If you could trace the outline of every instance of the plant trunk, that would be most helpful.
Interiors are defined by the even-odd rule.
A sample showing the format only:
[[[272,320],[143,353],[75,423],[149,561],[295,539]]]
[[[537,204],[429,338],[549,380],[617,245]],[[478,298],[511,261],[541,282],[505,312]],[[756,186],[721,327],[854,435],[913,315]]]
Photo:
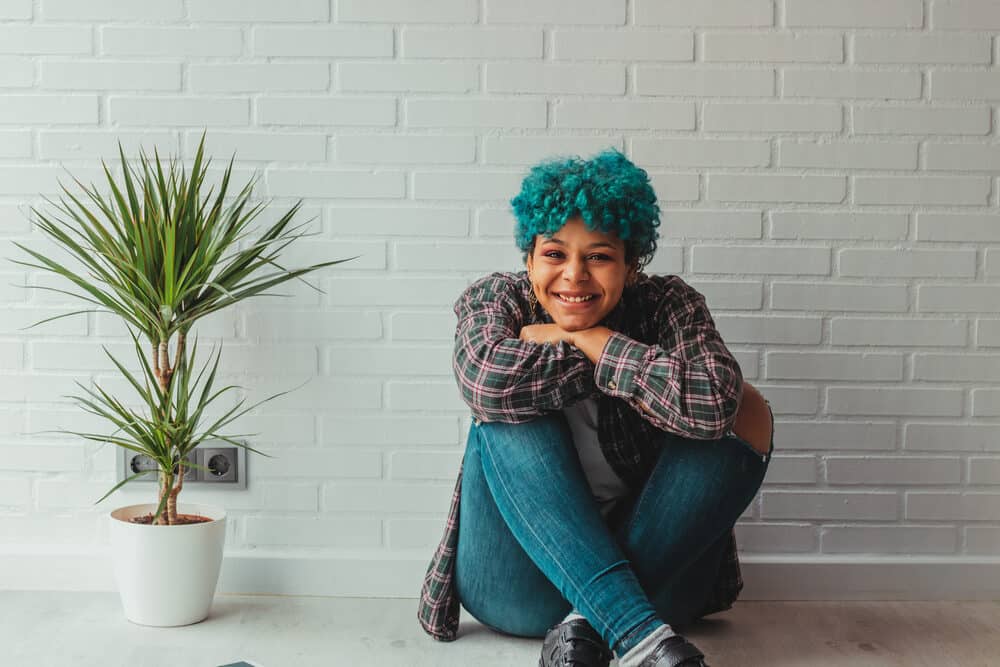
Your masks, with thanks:
[[[173,482],[172,477],[172,473],[165,472],[160,470],[160,483],[157,501],[159,506],[163,499],[170,491]],[[156,520],[155,525],[170,525],[169,511],[164,511]]]

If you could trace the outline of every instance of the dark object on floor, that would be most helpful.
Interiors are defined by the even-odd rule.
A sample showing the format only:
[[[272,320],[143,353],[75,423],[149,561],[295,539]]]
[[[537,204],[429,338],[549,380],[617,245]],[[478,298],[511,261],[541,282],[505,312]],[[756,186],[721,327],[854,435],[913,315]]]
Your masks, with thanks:
[[[582,667],[608,667],[612,655],[602,638],[585,619],[574,619],[552,627],[547,633],[543,641],[542,653],[538,667],[553,667],[567,665]]]
[[[650,656],[639,667],[709,667],[703,660],[704,654],[693,645],[680,635],[674,635],[661,641],[653,650]]]

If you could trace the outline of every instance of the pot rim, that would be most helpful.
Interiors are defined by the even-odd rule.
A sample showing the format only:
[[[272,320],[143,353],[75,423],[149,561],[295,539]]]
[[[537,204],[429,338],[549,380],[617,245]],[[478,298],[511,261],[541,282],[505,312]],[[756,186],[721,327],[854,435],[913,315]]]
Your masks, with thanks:
[[[199,514],[212,520],[206,522],[166,526],[149,524],[141,524],[133,523],[128,520],[132,517],[154,512],[158,506],[158,503],[141,503],[123,506],[110,511],[107,515],[110,520],[124,525],[133,526],[137,528],[172,528],[176,529],[189,528],[195,528],[226,520],[227,515],[226,510],[220,506],[194,503],[178,503],[177,508],[179,513],[190,514]]]

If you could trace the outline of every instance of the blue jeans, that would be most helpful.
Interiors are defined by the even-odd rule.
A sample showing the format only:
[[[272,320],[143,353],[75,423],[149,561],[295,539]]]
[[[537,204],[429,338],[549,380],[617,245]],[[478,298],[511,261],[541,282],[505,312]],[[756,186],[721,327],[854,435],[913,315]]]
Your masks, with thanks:
[[[662,622],[681,626],[697,618],[711,594],[731,528],[759,490],[770,460],[774,440],[767,455],[758,454],[747,442],[732,436],[713,441],[697,441],[662,432],[662,454],[642,489],[623,500],[605,520],[593,498],[576,453],[569,427],[560,412],[520,424],[480,422],[471,425],[465,452],[456,574],[458,593],[465,609],[482,623],[506,634],[539,638],[573,608],[585,616],[619,656]]]

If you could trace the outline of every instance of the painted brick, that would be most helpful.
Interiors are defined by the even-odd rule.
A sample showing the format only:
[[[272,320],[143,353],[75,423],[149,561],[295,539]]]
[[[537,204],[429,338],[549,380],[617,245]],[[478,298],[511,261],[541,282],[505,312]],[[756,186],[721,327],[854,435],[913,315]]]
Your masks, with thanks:
[[[736,132],[836,132],[842,129],[842,110],[840,105],[830,104],[768,103],[732,103],[710,102],[705,104],[704,127],[705,131]]]
[[[468,172],[418,172],[414,174],[414,195],[416,199],[491,200],[507,200],[519,191],[523,175],[518,173],[479,172],[474,173]]]
[[[750,27],[769,26],[773,24],[774,11],[771,0],[714,0],[710,2],[689,3],[682,0],[637,0],[636,19],[640,25],[693,26],[705,27],[712,26],[729,26]]]
[[[830,253],[828,248],[749,246],[725,246],[699,245],[692,248],[692,269],[694,273],[740,273],[763,274],[801,274],[828,275],[830,271]]]
[[[838,203],[843,201],[846,195],[846,179],[840,176],[817,176],[734,174],[711,174],[708,178],[708,199],[714,201],[792,202],[815,203]]]
[[[990,42],[987,36],[971,34],[944,34],[938,33],[920,34],[894,33],[896,34],[858,34],[853,36],[854,58],[856,63],[914,64],[923,63],[946,64],[984,64],[990,62]]]
[[[785,421],[776,424],[774,434],[776,450],[806,451],[816,450],[847,451],[878,451],[895,449],[896,435],[896,425],[892,422],[876,422]]]
[[[30,132],[21,130],[0,130],[0,158],[27,158],[32,156],[32,137]],[[8,213],[4,208],[0,207],[0,221],[7,217]],[[5,229],[5,223],[0,225],[0,230]]]
[[[395,265],[400,270],[432,271],[446,263],[454,270],[487,272],[496,271],[515,271],[521,268],[520,251],[511,243],[461,243],[447,242],[421,243],[397,242],[395,252]]]
[[[0,57],[0,87],[29,87],[33,85],[35,78],[35,64],[30,58],[6,57]]]
[[[1000,295],[994,286],[986,285],[965,285],[955,286],[917,285],[917,310],[923,312],[961,313],[970,312],[985,312],[993,314],[1000,309]]]
[[[974,389],[972,392],[973,405],[972,414],[977,417],[984,416],[1000,416],[1000,391],[984,389]]]
[[[428,548],[436,548],[441,538],[441,526],[439,520],[402,519],[390,519],[385,522],[388,529],[388,544],[390,548],[397,549]]]
[[[462,452],[455,451],[449,452],[434,452],[395,452],[391,454],[390,463],[390,479],[423,479],[453,481],[458,474],[462,459]]]
[[[840,275],[863,277],[974,277],[976,272],[976,250],[936,250],[848,248],[838,251]]]
[[[994,424],[918,424],[907,424],[904,438],[904,448],[916,451],[947,452],[991,452],[1000,451],[1000,425]]]
[[[476,58],[480,59],[493,58],[522,58],[535,59],[542,57],[543,35],[541,30],[497,28],[477,28],[473,29],[457,28],[440,29],[406,28],[401,32],[402,56],[409,58]]]
[[[0,272],[0,303],[5,307],[15,304],[20,305],[24,302],[28,294],[26,287],[26,274],[22,273]],[[0,230],[3,230],[3,224],[0,224]],[[0,213],[0,219],[2,219],[2,213]]]
[[[0,506],[6,509],[11,508],[21,510],[26,508],[31,501],[31,479],[6,478],[0,486]]]
[[[1000,494],[992,493],[917,492],[906,493],[906,507],[905,518],[911,520],[930,520],[991,521],[995,519],[996,513],[1000,508]]]
[[[655,256],[645,268],[645,272],[656,274],[677,274],[682,272],[683,268],[683,248],[676,246],[670,246],[660,245]]]
[[[189,18],[194,21],[214,21],[237,22],[264,21],[271,22],[294,21],[326,21],[330,19],[329,3],[325,0],[298,0],[287,5],[275,3],[268,0],[187,0]]]
[[[935,416],[962,416],[962,391],[955,389],[939,389],[905,388],[843,387],[829,387],[827,399],[827,412],[832,415]]]
[[[11,54],[19,56],[42,55],[46,56],[67,54],[90,55],[93,49],[92,29],[88,26],[52,26],[30,25],[0,25],[0,54]]]
[[[31,166],[0,166],[0,195],[21,195],[31,197],[37,196],[41,193],[47,195],[62,194],[59,184],[59,179],[66,177],[66,171],[61,167],[29,165]],[[94,182],[103,180],[104,176],[98,169],[73,167],[73,175],[84,182]],[[28,247],[38,250],[36,244]],[[0,108],[4,100],[0,99]],[[65,288],[66,284],[62,284],[60,288]]]
[[[343,547],[348,548],[375,547],[381,545],[381,521],[373,519],[318,518],[282,517],[279,521],[269,518],[247,517],[245,521],[247,543],[251,545],[277,546]]]
[[[871,491],[862,493],[848,492],[829,492],[765,491],[761,494],[762,500],[761,517],[765,519],[857,520],[894,520],[899,518],[897,510],[898,497],[896,493]]]
[[[312,57],[363,57],[392,56],[394,47],[393,31],[389,28],[371,28],[281,27],[262,26],[255,29],[253,35],[253,54],[259,56]]]
[[[917,168],[918,148],[917,143],[902,143],[822,142],[782,140],[778,142],[778,164],[782,167],[795,167],[845,169],[886,169],[913,170]]]
[[[806,386],[775,386],[757,385],[757,387],[770,403],[775,415],[785,415],[789,414],[802,415],[813,415],[817,410],[819,395],[819,388]]]
[[[781,282],[776,281],[771,286],[772,308],[779,310],[905,312],[908,308],[908,293],[905,285],[884,285],[828,283]]]
[[[639,164],[678,167],[765,167],[769,165],[771,152],[770,143],[764,140],[690,139],[667,139],[637,138],[632,140],[632,156]]]
[[[694,56],[693,34],[687,31],[667,32],[656,30],[634,30],[612,31],[559,29],[552,32],[553,50],[555,59],[596,60],[655,61],[659,62],[680,61],[692,61]]]
[[[910,346],[941,346],[964,347],[968,339],[968,324],[967,320],[941,319],[903,319],[838,317],[831,320],[831,341],[832,345],[901,347]]]
[[[903,356],[894,354],[813,353],[791,352],[767,352],[765,356],[766,372],[765,376],[770,379],[814,380],[812,379],[874,381],[899,381],[903,379]]]
[[[718,31],[706,31],[703,35],[703,59],[708,62],[724,62],[833,63],[844,62],[843,38],[838,34],[818,34],[814,32],[774,33],[762,33]]]
[[[962,459],[955,457],[930,457],[898,456],[890,457],[862,456],[832,456],[825,459],[826,481],[832,485],[914,485],[957,484],[961,482],[962,472]]]
[[[580,101],[564,100],[555,105],[555,128],[582,128],[691,130],[695,128],[695,108],[692,103],[684,102],[620,101],[600,101],[596,100]]]
[[[963,171],[987,171],[994,172],[1000,169],[1000,148],[990,145],[932,143],[928,142],[925,149],[926,153],[926,165],[928,169],[933,169]]]
[[[373,91],[380,92],[445,92],[462,93],[476,90],[479,85],[479,68],[475,65],[460,63],[339,63],[337,71],[338,86],[340,90],[363,92]]]
[[[760,282],[750,281],[690,281],[689,284],[704,295],[707,304],[712,312],[722,309],[753,310],[760,310],[762,303],[763,286]]]
[[[952,554],[957,551],[958,539],[957,531],[954,527],[931,526],[831,526],[822,528],[821,541],[822,553],[841,554],[853,553],[896,554]]]
[[[969,475],[968,479],[970,484],[989,484],[994,485],[1000,482],[1000,460],[994,457],[990,458],[982,457],[969,457],[968,462],[968,471]]]
[[[836,3],[830,3],[823,0],[785,0],[785,24],[790,27],[809,27],[904,28],[921,28],[923,23],[923,3],[919,0],[883,0],[877,3],[871,3],[866,0],[841,0]]]
[[[933,69],[929,71],[930,95],[931,99],[955,99],[994,100],[1000,98],[1000,73],[991,71],[977,71],[937,70]]]
[[[649,173],[651,183],[660,200],[674,202],[697,201],[700,196],[699,176],[694,174],[660,173]]]
[[[766,474],[767,484],[815,484],[818,480],[817,465],[815,456],[807,455],[805,456],[775,456],[770,463]]]
[[[338,162],[371,163],[377,164],[392,163],[449,164],[470,163],[475,160],[476,148],[475,136],[466,135],[373,135],[343,135],[335,138],[335,153]]]
[[[906,214],[860,213],[836,213],[805,211],[776,211],[771,213],[771,237],[777,239],[834,239],[857,240],[897,240],[906,239],[908,232],[908,222]]]
[[[362,445],[366,446],[397,445],[458,445],[460,437],[457,418],[450,416],[405,416],[383,415],[369,417],[347,416],[338,414],[321,416],[323,444],[335,446],[348,445]]]
[[[110,98],[110,120],[116,124],[129,125],[164,124],[162,125],[203,127],[207,125],[244,126],[249,124],[249,100],[239,98],[203,97],[168,98],[164,97],[127,97],[123,96]]]
[[[35,123],[58,124],[96,124],[98,120],[98,99],[96,95],[60,95],[12,94],[8,93],[0,96],[0,124],[18,124]]]
[[[323,162],[326,158],[326,135],[319,133],[301,133],[286,131],[269,133],[256,131],[236,132],[212,131],[205,139],[206,151],[218,155],[236,155],[238,161],[268,161]],[[186,156],[193,157],[202,138],[201,132],[196,130],[187,132],[184,139],[184,148]]]
[[[718,329],[728,343],[816,344],[821,338],[821,319],[810,317],[796,317],[719,315],[714,317]]]
[[[853,111],[853,131],[858,134],[929,134],[984,135],[990,132],[990,109],[986,107],[862,107],[854,106]]]
[[[227,64],[209,64],[193,63],[188,66],[189,85],[193,92],[257,92],[261,90],[276,91],[324,90],[329,87],[330,80],[329,67],[326,63],[309,63]]]
[[[393,381],[387,382],[387,405],[390,409],[402,411],[450,410],[468,412],[468,407],[461,399],[459,391],[453,380],[448,382],[426,381],[413,382]]]
[[[668,209],[661,212],[663,223],[659,231],[663,238],[693,239],[721,238],[730,239],[760,239],[762,235],[761,211]]]
[[[396,100],[383,98],[275,97],[261,97],[256,100],[258,123],[265,125],[352,126],[394,126],[396,122]]]
[[[507,238],[511,238],[514,229],[515,221],[511,210],[503,209],[497,209],[483,208],[478,211],[476,226],[476,235],[486,237],[496,237],[501,236]]]
[[[181,66],[176,63],[144,62],[90,62],[75,60],[46,60],[40,63],[40,87],[46,89],[77,90],[88,90],[99,89],[122,90],[180,91],[181,86]]]
[[[26,20],[31,19],[33,15],[32,6],[32,0],[8,0],[0,6],[0,18],[7,20]]]
[[[390,338],[395,341],[453,341],[456,324],[456,318],[449,309],[442,308],[440,312],[401,312],[393,313],[390,317]]]
[[[337,0],[337,19],[341,22],[434,23],[474,23],[478,18],[478,0],[429,0],[419,3],[414,3],[407,0]]]
[[[405,102],[405,116],[407,125],[413,127],[461,127],[484,128],[496,127],[509,128],[542,128],[546,126],[546,104],[544,100],[484,100],[472,99],[464,100],[410,99]]]
[[[559,155],[566,156],[590,156],[609,148],[622,149],[623,141],[618,137],[596,137],[576,136],[570,137],[548,136],[485,136],[484,140],[484,160],[485,164],[510,165],[532,165],[544,159]],[[633,160],[643,160],[633,154]]]
[[[816,528],[808,525],[782,524],[768,524],[755,523],[751,524],[736,524],[735,529],[737,546],[740,553],[802,553],[815,551],[817,543]]]
[[[277,318],[273,311],[247,313],[247,329],[250,334],[263,340],[311,340],[348,339],[374,339],[382,336],[381,317],[376,312],[366,311],[320,311],[311,310],[283,310]]]
[[[964,528],[965,536],[966,552],[970,554],[993,555],[1000,549],[1000,528],[989,526],[968,526]]]
[[[623,25],[626,19],[626,0],[485,0],[486,11],[485,15],[487,23],[568,24],[596,24]]]
[[[0,401],[7,403],[51,403],[55,404],[74,403],[71,399],[66,398],[67,393],[75,389],[75,382],[79,382],[85,385],[89,385],[89,380],[86,375],[76,374],[53,374],[39,375],[4,373],[0,373]]]
[[[749,68],[732,69],[701,67],[638,65],[635,70],[636,90],[641,95],[685,96],[698,97],[773,97],[775,90],[775,74],[773,69]]]
[[[782,93],[786,97],[906,99],[920,99],[922,86],[921,72],[916,71],[891,72],[883,71],[834,70],[815,68],[793,69],[788,67],[783,73]]]
[[[490,92],[509,93],[590,94],[621,95],[626,91],[626,72],[624,66],[601,64],[586,65],[554,64],[548,65],[513,63],[488,63],[485,72],[486,91]]]
[[[322,280],[323,289],[330,293],[331,304],[338,306],[363,306],[367,307],[384,306],[431,306],[444,305],[451,306],[467,285],[467,281],[457,277],[439,278],[384,278],[376,277],[354,278],[337,278]]]
[[[357,347],[338,344],[334,346],[328,346],[324,353],[327,371],[340,377],[345,375],[404,376],[451,376],[453,372],[451,366],[452,346],[436,347],[395,347]]]
[[[374,172],[319,169],[269,169],[266,174],[267,189],[270,194],[276,196],[336,198],[402,198],[405,193],[404,174],[397,172]]]
[[[106,26],[100,29],[100,52],[106,55],[190,57],[209,56],[240,56],[243,48],[243,32],[236,28],[200,28],[195,30],[185,27],[170,27]]]
[[[409,205],[402,208],[395,208],[386,206],[374,207],[359,207],[337,206],[328,209],[328,225],[331,231],[339,236],[360,235],[385,236],[464,236],[468,235],[469,213],[465,208],[419,208],[413,205]]]
[[[1000,8],[992,3],[979,0],[949,0],[945,3],[941,0],[935,0],[931,5],[931,24],[934,29],[983,30],[995,30],[1000,29]]]
[[[996,347],[1000,346],[1000,320],[978,320],[976,328],[976,342],[978,347]]]
[[[321,489],[323,510],[327,512],[395,512],[418,513],[439,513],[442,507],[447,507],[454,487],[454,484],[391,483],[385,482],[377,484],[334,482],[323,485]]]
[[[316,470],[333,471],[330,475],[340,478],[365,479],[379,479],[382,474],[382,456],[380,452],[360,451],[353,451],[341,448],[282,448],[271,454],[274,458],[255,460],[255,475],[266,478],[275,478],[316,477]],[[303,465],[303,461],[308,461],[308,465]]]
[[[977,382],[988,382],[994,379],[1000,366],[1000,359],[994,355],[974,354],[966,353],[962,354],[914,354],[914,379],[919,380]]]
[[[855,180],[855,204],[897,204],[910,206],[922,204],[935,205],[987,205],[992,186],[988,178],[970,177],[925,177],[857,176]]]
[[[1000,242],[1000,219],[996,216],[982,215],[938,214],[919,212],[916,217],[916,229],[917,239],[923,241],[988,242]]]
[[[33,444],[29,446],[0,446],[0,470],[31,472],[37,471],[50,472],[66,472],[71,473],[79,471],[85,465],[84,450],[75,442],[72,446],[66,446],[47,444]]]

